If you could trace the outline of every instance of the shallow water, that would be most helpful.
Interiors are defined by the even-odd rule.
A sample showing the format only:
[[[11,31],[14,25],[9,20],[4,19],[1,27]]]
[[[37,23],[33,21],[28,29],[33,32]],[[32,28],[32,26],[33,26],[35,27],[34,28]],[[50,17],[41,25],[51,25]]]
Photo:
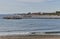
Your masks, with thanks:
[[[60,31],[60,19],[21,19],[17,20],[9,19],[0,19],[0,33],[13,33],[17,32],[15,33],[19,32],[17,33],[24,32],[47,32],[56,31]]]

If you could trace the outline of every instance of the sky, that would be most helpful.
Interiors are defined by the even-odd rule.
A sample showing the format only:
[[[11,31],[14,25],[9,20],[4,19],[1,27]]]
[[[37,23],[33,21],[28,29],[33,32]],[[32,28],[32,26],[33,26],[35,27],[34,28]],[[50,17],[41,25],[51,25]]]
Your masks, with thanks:
[[[22,13],[35,12],[51,12],[60,11],[60,0],[0,0],[0,14],[7,14],[5,13],[9,14],[18,13]]]

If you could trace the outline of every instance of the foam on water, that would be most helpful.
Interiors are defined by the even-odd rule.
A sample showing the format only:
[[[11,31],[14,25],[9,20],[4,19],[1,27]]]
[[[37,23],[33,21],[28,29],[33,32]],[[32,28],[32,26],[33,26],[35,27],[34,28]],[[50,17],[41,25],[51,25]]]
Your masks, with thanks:
[[[28,32],[2,32],[4,33],[0,33],[0,36],[12,35],[30,35],[32,33]]]
[[[49,32],[4,32],[0,33],[0,36],[6,36],[9,35],[7,36],[14,35],[25,35],[23,36],[28,35],[60,35],[60,32],[58,31],[53,31]]]

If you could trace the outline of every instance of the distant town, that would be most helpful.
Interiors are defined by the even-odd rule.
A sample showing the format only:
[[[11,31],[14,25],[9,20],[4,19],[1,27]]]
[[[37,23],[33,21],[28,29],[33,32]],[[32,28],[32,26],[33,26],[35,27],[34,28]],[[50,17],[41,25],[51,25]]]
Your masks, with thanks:
[[[35,12],[33,13],[29,12],[26,14],[27,13],[19,14],[14,14],[14,16],[7,16],[2,18],[7,19],[45,19],[45,18],[49,19],[50,17],[50,19],[57,18],[55,19],[60,19],[60,11],[57,11],[55,12],[48,13],[50,12],[47,13],[43,12],[44,13],[39,12]]]

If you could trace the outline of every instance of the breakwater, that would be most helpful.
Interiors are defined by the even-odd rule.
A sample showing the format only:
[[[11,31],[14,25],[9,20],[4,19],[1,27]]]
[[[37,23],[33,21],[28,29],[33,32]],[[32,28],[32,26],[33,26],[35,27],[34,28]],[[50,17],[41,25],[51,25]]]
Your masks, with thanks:
[[[54,15],[53,16],[45,15],[39,16],[41,15],[30,15],[32,16],[28,15],[24,16],[23,15],[17,16],[19,15],[15,16],[7,16],[2,18],[7,19],[60,19],[60,16]]]

